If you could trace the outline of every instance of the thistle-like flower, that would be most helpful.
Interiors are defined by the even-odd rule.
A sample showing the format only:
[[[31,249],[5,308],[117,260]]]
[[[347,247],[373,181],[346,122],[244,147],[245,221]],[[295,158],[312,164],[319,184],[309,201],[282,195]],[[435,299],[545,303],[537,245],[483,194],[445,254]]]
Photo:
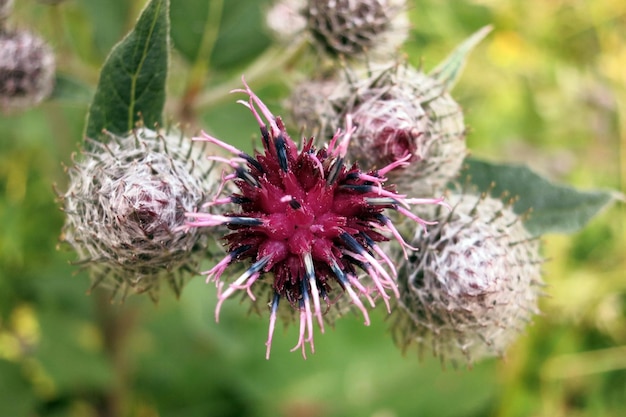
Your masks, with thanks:
[[[417,248],[406,260],[402,260],[398,270],[400,296],[394,314],[393,333],[397,343],[403,348],[415,343],[421,350],[430,348],[441,360],[450,359],[455,365],[459,358],[470,363],[482,357],[503,355],[506,348],[528,324],[534,314],[538,313],[537,302],[542,282],[540,268],[542,261],[538,252],[538,241],[526,231],[519,217],[499,200],[488,197],[471,195],[453,195],[448,198],[454,207],[452,212],[444,215],[445,219],[426,234],[417,227],[410,243]],[[403,225],[398,228],[403,231],[408,230]]]
[[[4,32],[0,30],[0,112],[10,112],[35,106],[51,94],[54,85],[55,59],[52,50],[46,42],[39,37],[27,31],[12,31]]]
[[[217,321],[222,303],[237,290],[245,290],[253,300],[260,294],[269,294],[270,319],[266,353],[268,358],[280,301],[285,299],[299,316],[300,326],[298,342],[294,349],[301,348],[304,357],[307,342],[313,351],[313,320],[317,321],[322,332],[324,310],[344,293],[362,313],[367,326],[370,320],[362,298],[373,306],[376,295],[390,308],[388,290],[398,296],[394,264],[376,243],[389,239],[382,233],[388,232],[405,245],[392,222],[383,212],[387,209],[395,210],[423,226],[429,223],[410,212],[409,207],[414,204],[443,204],[441,199],[409,199],[385,185],[386,175],[405,161],[400,161],[377,170],[363,172],[356,165],[348,166],[343,163],[353,130],[349,123],[345,134],[338,131],[326,147],[315,149],[312,139],[304,140],[300,150],[289,136],[280,118],[274,116],[246,84],[244,90],[236,90],[248,94],[248,101],[239,101],[250,110],[260,126],[263,150],[251,156],[207,134],[198,139],[218,145],[234,155],[232,159],[213,158],[224,161],[233,171],[224,177],[224,181],[233,181],[239,191],[229,196],[215,199],[213,205],[234,204],[240,206],[236,213],[220,214],[189,212],[187,227],[192,228],[226,225],[232,232],[224,237],[228,252],[226,257],[207,272],[207,281],[215,280],[218,290]],[[221,278],[228,266],[239,261],[250,261],[250,267],[226,287]],[[358,270],[363,270],[369,279],[360,278]]]
[[[342,55],[346,57],[355,57],[368,52],[375,54],[393,54],[396,50],[406,39],[408,35],[408,20],[405,13],[406,3],[402,0],[308,0],[304,10],[304,15],[307,21],[307,27],[316,42],[325,51],[333,56]]]
[[[62,197],[67,218],[63,231],[63,239],[74,247],[79,256],[79,263],[89,267],[93,281],[92,288],[100,284],[113,288],[113,297],[119,294],[123,300],[129,290],[139,293],[147,292],[154,301],[158,299],[160,283],[165,280],[178,296],[189,272],[196,272],[199,257],[206,245],[207,237],[197,230],[186,233],[180,229],[185,223],[185,213],[197,210],[207,201],[206,193],[220,184],[212,169],[213,165],[202,156],[201,147],[180,134],[156,132],[145,128],[140,128],[123,137],[109,134],[109,143],[90,141],[92,151],[84,152],[69,171],[70,181],[69,189]]]
[[[308,108],[292,113],[296,122],[321,131],[326,136],[330,134],[327,127],[338,125],[350,117],[357,126],[348,150],[348,158],[366,166],[379,167],[402,160],[409,162],[389,174],[389,179],[396,184],[398,191],[416,196],[425,196],[442,192],[446,184],[457,174],[466,155],[465,126],[461,108],[446,91],[443,83],[407,65],[395,65],[379,69],[370,69],[366,74],[350,73],[342,80],[305,83],[294,91],[291,102],[309,104]],[[318,91],[316,100],[307,99],[312,91]]]

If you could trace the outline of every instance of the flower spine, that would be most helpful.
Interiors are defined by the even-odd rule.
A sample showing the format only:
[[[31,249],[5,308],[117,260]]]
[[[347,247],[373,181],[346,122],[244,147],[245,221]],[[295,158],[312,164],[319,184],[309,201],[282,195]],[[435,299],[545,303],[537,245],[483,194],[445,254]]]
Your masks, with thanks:
[[[400,230],[414,229],[412,244],[417,250],[406,259],[401,259],[399,252],[391,259],[400,259],[399,280],[400,296],[394,314],[393,332],[396,342],[403,348],[416,343],[421,351],[428,348],[443,361],[449,358],[455,365],[460,358],[470,363],[482,357],[503,355],[505,350],[538,312],[537,303],[542,282],[540,268],[542,261],[538,252],[538,241],[530,236],[515,213],[496,199],[471,195],[453,195],[448,198],[454,209],[450,214],[427,234],[419,228],[399,226]]]
[[[344,293],[361,312],[367,326],[370,321],[363,299],[373,307],[375,297],[380,297],[390,311],[390,292],[398,296],[394,265],[377,244],[388,239],[383,233],[388,232],[406,246],[392,222],[383,212],[387,209],[395,210],[424,227],[428,222],[411,213],[409,206],[419,204],[443,204],[442,199],[411,199],[397,193],[385,183],[387,174],[406,162],[399,161],[377,170],[363,172],[355,165],[349,166],[344,163],[353,129],[349,122],[345,133],[337,131],[326,147],[315,149],[312,138],[304,141],[300,150],[289,136],[280,118],[274,116],[246,84],[245,89],[236,91],[248,94],[248,101],[241,101],[251,112],[260,126],[263,150],[251,156],[207,134],[197,139],[219,145],[234,156],[230,159],[214,158],[227,164],[232,172],[224,176],[224,181],[233,181],[239,192],[216,200],[209,205],[234,204],[240,206],[236,213],[219,214],[196,212],[188,213],[187,228],[227,226],[232,232],[224,237],[228,254],[207,273],[207,282],[214,281],[218,287],[217,321],[222,303],[237,290],[246,291],[253,301],[260,294],[270,292],[270,321],[266,355],[268,359],[280,301],[286,300],[299,317],[300,327],[298,342],[294,349],[301,348],[305,358],[307,342],[313,352],[313,323],[315,319],[323,333],[324,327],[323,311]],[[226,286],[221,277],[228,266],[246,260],[250,265],[244,273]],[[369,283],[359,277],[359,269],[369,276]]]
[[[67,216],[62,238],[74,247],[79,256],[79,263],[87,266],[91,271],[93,286],[102,285],[112,288],[114,298],[117,294],[123,299],[130,290],[139,293],[147,292],[154,301],[158,299],[160,283],[165,280],[176,293],[180,294],[186,275],[197,270],[198,256],[206,246],[206,237],[196,230],[189,233],[180,230],[185,220],[185,213],[199,209],[207,201],[205,189],[217,188],[219,183],[212,170],[213,164],[207,161],[201,153],[202,148],[180,134],[156,132],[145,128],[141,128],[121,137],[109,133],[108,143],[90,141],[91,151],[85,151],[69,171],[70,179],[69,189],[62,197]]]

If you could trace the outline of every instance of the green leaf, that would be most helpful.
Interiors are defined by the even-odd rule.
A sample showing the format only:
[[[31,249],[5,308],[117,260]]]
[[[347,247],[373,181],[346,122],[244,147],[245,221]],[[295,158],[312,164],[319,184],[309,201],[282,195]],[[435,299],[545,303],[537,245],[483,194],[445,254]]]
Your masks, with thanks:
[[[119,43],[112,50],[101,71],[97,89],[89,110],[85,135],[91,138],[97,138],[104,129],[118,134],[122,134],[132,129],[141,118],[148,127],[156,123],[162,124],[162,115],[165,99],[165,91],[168,65],[169,41],[169,0],[151,0],[142,12],[133,30]]]
[[[490,33],[493,27],[488,24],[477,31],[465,40],[453,50],[451,54],[432,71],[429,75],[443,84],[446,91],[450,91],[453,87],[460,76],[470,53],[478,43]]]
[[[268,4],[267,0],[258,1],[240,0],[224,0],[223,8],[219,17],[211,15],[212,10],[208,1],[204,0],[174,0],[174,6],[171,13],[172,29],[172,39],[176,48],[188,62],[193,63],[200,59],[209,61],[213,70],[227,71],[245,65],[261,54],[269,45],[271,41],[264,27],[263,17]],[[215,30],[215,22],[219,22],[217,37],[215,44],[210,47],[203,45],[207,32]],[[202,56],[208,51],[211,56]]]
[[[477,186],[478,190],[482,192],[491,190],[491,196],[500,197],[505,192],[518,199],[513,206],[513,210],[519,214],[530,213],[525,223],[526,228],[534,235],[538,235],[546,233],[573,233],[583,228],[600,211],[619,198],[618,193],[610,191],[597,190],[589,191],[580,191],[568,186],[553,183],[542,177],[523,165],[496,164],[468,157],[465,162],[465,167],[460,178],[469,177],[471,183]]]

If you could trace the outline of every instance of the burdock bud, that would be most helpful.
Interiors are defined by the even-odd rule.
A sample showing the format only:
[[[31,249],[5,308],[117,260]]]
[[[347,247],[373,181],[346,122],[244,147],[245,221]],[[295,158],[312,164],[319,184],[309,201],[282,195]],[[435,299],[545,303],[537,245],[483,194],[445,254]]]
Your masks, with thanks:
[[[416,249],[399,267],[398,276],[400,293],[393,326],[394,337],[398,345],[404,349],[410,344],[417,344],[421,354],[424,348],[429,349],[443,361],[448,358],[454,365],[460,359],[470,363],[482,357],[501,356],[538,311],[537,304],[541,279],[538,242],[529,235],[518,216],[496,199],[466,195],[449,197],[450,204],[454,207],[451,213],[441,211],[443,220],[426,233],[422,228],[414,229],[412,244]]]
[[[187,213],[199,210],[207,200],[207,194],[218,185],[219,179],[213,177],[212,162],[207,161],[200,144],[192,146],[192,142],[179,133],[166,133],[140,128],[123,137],[110,134],[108,143],[90,142],[92,150],[83,152],[69,171],[70,181],[69,189],[62,198],[67,216],[62,238],[74,247],[79,256],[79,262],[89,267],[94,287],[101,284],[112,288],[114,297],[124,298],[129,290],[139,293],[147,292],[156,302],[160,281],[165,280],[178,296],[188,272],[196,270],[197,256],[205,250],[207,238],[197,229],[187,232],[180,229],[185,223]]]
[[[0,32],[0,111],[5,112],[20,110],[34,106],[50,95],[54,84],[55,60],[52,50],[44,40],[27,31]]]
[[[408,36],[408,20],[405,13],[406,3],[401,0],[308,0],[303,12],[307,23],[307,28],[318,45],[326,52],[334,56],[356,57],[365,53],[392,55]]]
[[[296,89],[292,97],[292,108],[300,105],[299,113],[292,113],[298,124],[323,131],[324,136],[332,135],[328,127],[340,125],[350,118],[357,128],[348,151],[348,157],[364,166],[378,167],[393,163],[402,163],[399,167],[388,174],[389,180],[395,183],[399,192],[415,196],[424,196],[441,193],[448,182],[456,176],[466,155],[465,128],[462,110],[437,80],[408,66],[396,65],[381,70],[371,69],[365,74],[348,74],[345,80],[333,82],[327,81],[323,90],[318,82]],[[316,93],[318,98],[314,101],[307,97]],[[305,110],[302,105],[309,105]]]
[[[340,83],[336,80],[331,78],[327,80],[312,80],[299,83],[294,89],[287,105],[291,112],[291,117],[296,125],[319,139],[324,140],[333,136],[335,132],[337,124],[340,121],[337,115],[337,110],[333,104],[333,99],[336,89],[341,87]]]

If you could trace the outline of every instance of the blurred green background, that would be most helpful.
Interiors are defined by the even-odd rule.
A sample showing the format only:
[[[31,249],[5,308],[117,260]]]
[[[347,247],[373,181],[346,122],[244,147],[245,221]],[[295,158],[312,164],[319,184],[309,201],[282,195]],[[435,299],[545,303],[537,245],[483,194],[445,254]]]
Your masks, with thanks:
[[[67,263],[75,257],[70,251],[56,249],[63,218],[51,185],[65,191],[67,178],[63,166],[71,164],[71,153],[79,150],[87,106],[101,65],[111,47],[132,27],[144,0],[69,0],[54,8],[31,0],[17,1],[12,26],[32,28],[51,42],[58,56],[58,71],[77,91],[22,114],[0,117],[0,416],[135,416],[139,417],[262,416],[399,416],[626,416],[626,212],[622,204],[605,211],[583,231],[571,236],[544,236],[545,276],[549,297],[542,299],[542,314],[509,351],[505,360],[487,360],[470,369],[442,369],[438,361],[395,349],[386,327],[384,310],[374,312],[372,327],[363,327],[361,318],[348,316],[316,338],[316,352],[305,361],[298,352],[288,353],[296,340],[295,327],[275,333],[271,361],[264,360],[267,317],[248,313],[248,304],[232,300],[224,305],[219,325],[214,322],[215,288],[199,277],[191,280],[179,301],[165,292],[156,306],[146,297],[129,297],[123,305],[111,305],[104,291],[87,296],[88,276]],[[411,36],[404,50],[412,63],[431,70],[456,44],[483,25],[494,24],[494,32],[475,49],[453,95],[464,108],[470,132],[467,142],[474,155],[495,160],[526,163],[548,177],[583,188],[626,188],[626,3],[612,0],[545,1],[531,0],[417,1],[410,2]],[[208,129],[224,140],[247,147],[258,131],[248,112],[231,97],[215,99],[199,113],[189,115],[180,96],[191,97],[203,88],[213,91],[243,72],[274,42],[262,26],[266,0],[171,0],[172,34],[175,49],[170,70],[168,114],[174,121],[183,114],[193,126]],[[277,114],[289,90],[281,80],[297,70],[293,66],[249,82]]]

